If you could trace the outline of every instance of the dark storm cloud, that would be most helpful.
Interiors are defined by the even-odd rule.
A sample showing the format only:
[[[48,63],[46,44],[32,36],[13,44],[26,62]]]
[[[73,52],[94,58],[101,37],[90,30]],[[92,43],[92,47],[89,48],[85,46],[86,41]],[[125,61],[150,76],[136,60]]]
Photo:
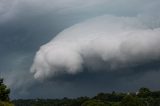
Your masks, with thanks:
[[[150,26],[150,29],[159,28],[159,22],[158,17],[160,16],[158,12],[160,3],[158,0],[140,0],[142,1],[136,0],[133,1],[129,0],[121,0],[117,1],[113,0],[88,0],[84,1],[72,0],[56,0],[52,1],[48,0],[1,0],[0,3],[0,58],[1,58],[0,62],[1,74],[5,79],[5,80],[12,90],[12,97],[17,98],[24,97],[22,98],[37,97],[60,97],[67,96],[92,95],[100,91],[110,91],[114,89],[117,90],[127,90],[133,88],[133,90],[142,85],[144,85],[155,88],[155,89],[160,88],[157,84],[159,66],[159,57],[155,62],[151,59],[148,63],[144,63],[139,66],[136,66],[124,69],[120,69],[120,71],[114,71],[104,72],[105,68],[100,72],[98,71],[92,71],[89,67],[86,69],[75,75],[71,75],[66,73],[61,75],[54,78],[53,77],[41,82],[37,81],[33,78],[33,75],[29,72],[32,61],[36,52],[40,46],[46,43],[64,29],[74,24],[81,22],[81,21],[102,15],[107,14],[113,15],[119,17],[123,16],[126,17],[146,17],[142,18],[146,26]],[[146,78],[149,83],[146,83]],[[41,92],[45,90],[48,92]],[[85,70],[91,70],[89,71],[83,71]]]

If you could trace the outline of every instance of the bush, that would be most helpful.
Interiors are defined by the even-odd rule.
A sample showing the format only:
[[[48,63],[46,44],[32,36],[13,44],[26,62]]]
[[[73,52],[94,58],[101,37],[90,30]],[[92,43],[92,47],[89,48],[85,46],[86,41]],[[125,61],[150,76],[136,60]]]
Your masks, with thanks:
[[[98,100],[90,100],[85,102],[80,106],[109,106],[103,102],[102,102]]]
[[[0,105],[1,106],[15,106],[11,103],[7,102],[2,102],[1,100]]]
[[[139,99],[136,97],[130,96],[132,95],[127,95],[127,96],[123,98],[122,103],[121,101],[120,106],[144,106],[143,102]]]

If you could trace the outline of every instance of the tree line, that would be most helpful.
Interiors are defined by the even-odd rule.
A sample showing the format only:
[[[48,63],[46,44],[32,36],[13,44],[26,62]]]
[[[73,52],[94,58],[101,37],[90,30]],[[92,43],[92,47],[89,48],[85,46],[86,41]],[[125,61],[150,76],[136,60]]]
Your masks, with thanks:
[[[114,92],[108,93],[99,93],[95,96],[94,97],[90,97],[84,96],[86,97],[70,98],[65,97],[62,99],[21,99],[13,100],[11,101],[9,97],[10,91],[10,89],[4,84],[3,79],[0,78],[0,106],[160,106],[160,91],[152,91],[149,89],[144,87],[139,89],[138,92],[133,92],[123,93],[112,91]]]
[[[160,91],[151,91],[147,88],[141,88],[137,91],[139,92],[126,93],[122,93],[114,92],[114,91],[111,93],[100,93],[93,97],[81,97],[73,99],[69,98],[57,99],[34,99],[22,100],[24,99],[15,100],[12,102],[16,105],[14,106],[160,106]]]

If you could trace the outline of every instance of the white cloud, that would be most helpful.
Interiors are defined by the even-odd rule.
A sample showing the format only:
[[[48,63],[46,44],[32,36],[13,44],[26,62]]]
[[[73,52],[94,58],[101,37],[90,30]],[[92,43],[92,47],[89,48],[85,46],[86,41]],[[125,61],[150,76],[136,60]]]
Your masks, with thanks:
[[[143,64],[147,62],[159,60],[160,56],[160,38],[159,33],[160,35],[160,30],[159,26],[153,27],[154,26],[146,22],[142,17],[123,17],[109,16],[100,16],[78,24],[66,29],[60,33],[51,41],[45,45],[44,44],[37,53],[31,70],[34,74],[34,77],[38,79],[44,79],[48,77],[53,77],[60,74],[66,73],[70,74],[74,74],[79,72],[83,70],[83,66],[88,67],[92,69],[98,68],[100,71],[102,66],[107,71],[111,69],[115,70],[121,67],[131,67],[135,65]],[[156,20],[147,20],[150,21],[158,21]]]

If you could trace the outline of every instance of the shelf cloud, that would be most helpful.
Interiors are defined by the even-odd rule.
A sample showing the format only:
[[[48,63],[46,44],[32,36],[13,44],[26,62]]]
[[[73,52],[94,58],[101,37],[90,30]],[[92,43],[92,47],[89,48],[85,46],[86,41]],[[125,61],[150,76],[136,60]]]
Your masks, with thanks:
[[[160,35],[159,37],[160,32],[160,28],[157,26],[153,26],[152,24],[146,23],[144,17],[139,16],[135,17],[123,17],[113,16],[103,15],[105,16],[100,16],[80,23],[72,26],[59,33],[55,38],[48,43],[42,46],[35,56],[34,62],[31,71],[36,79],[44,79],[48,77],[52,77],[57,76],[64,73],[71,74],[77,74],[80,72],[85,71],[83,67],[87,67],[90,71],[90,72],[95,71],[119,71],[122,67],[123,69],[140,66],[142,64],[146,64],[149,62],[154,62],[160,60]],[[156,20],[149,20],[147,21],[152,22]]]

